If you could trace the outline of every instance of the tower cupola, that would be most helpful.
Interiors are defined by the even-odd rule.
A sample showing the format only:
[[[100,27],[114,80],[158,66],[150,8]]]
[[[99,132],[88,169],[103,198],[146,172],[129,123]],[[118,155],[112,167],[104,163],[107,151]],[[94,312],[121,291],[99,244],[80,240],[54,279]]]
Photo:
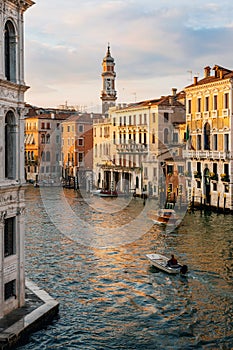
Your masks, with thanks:
[[[110,49],[110,45],[108,44],[106,55],[103,59],[102,64],[102,89],[101,93],[102,107],[102,112],[103,114],[107,114],[110,107],[115,106],[115,102],[117,98],[116,93],[117,95],[115,88],[115,80],[116,74],[114,70],[115,64],[114,59],[111,55]]]

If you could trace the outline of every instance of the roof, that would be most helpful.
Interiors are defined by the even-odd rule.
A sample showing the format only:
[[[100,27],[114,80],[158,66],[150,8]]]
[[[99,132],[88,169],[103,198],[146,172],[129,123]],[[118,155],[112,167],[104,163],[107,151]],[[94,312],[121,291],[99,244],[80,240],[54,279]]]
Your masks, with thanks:
[[[211,69],[214,71],[214,75],[210,75],[206,76],[200,80],[197,80],[197,82],[192,84],[185,87],[185,89],[193,87],[211,83],[219,81],[224,79],[228,79],[233,78],[233,71],[218,65],[216,65]],[[205,67],[205,69],[210,69],[210,67]]]
[[[70,117],[65,120],[65,122],[79,122],[92,124],[94,119],[102,118],[102,114],[96,113],[77,113],[70,116]]]
[[[183,91],[174,96],[172,95],[162,96],[159,98],[151,99],[133,103],[130,104],[125,107],[119,108],[119,110],[122,109],[122,110],[127,109],[133,109],[142,107],[157,106],[180,106],[180,107],[185,105],[178,100],[184,98],[185,92]],[[171,101],[171,97],[172,99],[172,104]]]

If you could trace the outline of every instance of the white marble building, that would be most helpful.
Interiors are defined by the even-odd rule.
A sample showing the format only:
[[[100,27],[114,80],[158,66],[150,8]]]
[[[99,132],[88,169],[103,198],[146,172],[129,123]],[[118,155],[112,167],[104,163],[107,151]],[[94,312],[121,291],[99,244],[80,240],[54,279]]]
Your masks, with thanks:
[[[34,4],[32,0],[7,0],[5,1],[0,1],[0,58],[0,162],[0,245],[2,249],[0,251],[0,318],[15,309],[24,305],[25,299],[24,251],[24,186],[25,182],[24,175],[24,119],[25,111],[24,94],[28,87],[24,83],[24,24],[23,19],[25,11]]]

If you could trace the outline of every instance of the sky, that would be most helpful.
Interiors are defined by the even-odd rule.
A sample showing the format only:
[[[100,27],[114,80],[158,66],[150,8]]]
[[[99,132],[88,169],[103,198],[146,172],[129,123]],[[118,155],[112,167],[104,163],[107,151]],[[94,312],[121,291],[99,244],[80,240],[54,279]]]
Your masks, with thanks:
[[[191,1],[181,0],[41,0],[36,0],[35,4],[27,10],[24,16],[25,34],[25,82],[30,88],[25,95],[26,102],[39,107],[56,107],[60,105],[79,106],[79,109],[89,112],[101,112],[100,96],[102,87],[102,61],[106,53],[109,42],[111,54],[115,61],[117,99],[116,103],[128,103],[145,100],[171,94],[172,88],[180,90],[192,83],[192,79],[196,75],[202,78],[204,67],[208,65],[212,68],[216,64],[233,70],[233,2],[226,0],[219,1],[199,0]]]

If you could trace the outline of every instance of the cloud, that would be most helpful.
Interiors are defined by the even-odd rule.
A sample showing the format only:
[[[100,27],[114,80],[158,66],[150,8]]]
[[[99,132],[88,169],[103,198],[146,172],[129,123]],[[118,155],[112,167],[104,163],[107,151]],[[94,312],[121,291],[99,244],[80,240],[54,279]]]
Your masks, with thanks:
[[[150,0],[114,0],[110,1],[106,0],[67,0],[65,4],[63,0],[38,0],[34,6],[25,14],[26,19],[25,26],[26,82],[32,87],[27,93],[27,103],[31,99],[40,105],[44,103],[56,106],[66,99],[77,102],[100,104],[102,60],[105,55],[108,41],[110,42],[112,55],[115,59],[117,78],[116,83],[119,94],[125,100],[135,98],[133,94],[136,90],[138,96],[147,99],[154,93],[162,89],[169,92],[172,86],[163,86],[167,84],[185,86],[189,77],[187,70],[200,71],[204,66],[217,63],[221,65],[231,67],[232,48],[229,44],[232,36],[232,21],[231,16],[233,4],[225,0],[220,3],[214,0],[205,2],[198,0],[194,2],[163,0],[158,1]],[[38,92],[44,87],[43,92]],[[51,96],[51,104],[48,102]]]

